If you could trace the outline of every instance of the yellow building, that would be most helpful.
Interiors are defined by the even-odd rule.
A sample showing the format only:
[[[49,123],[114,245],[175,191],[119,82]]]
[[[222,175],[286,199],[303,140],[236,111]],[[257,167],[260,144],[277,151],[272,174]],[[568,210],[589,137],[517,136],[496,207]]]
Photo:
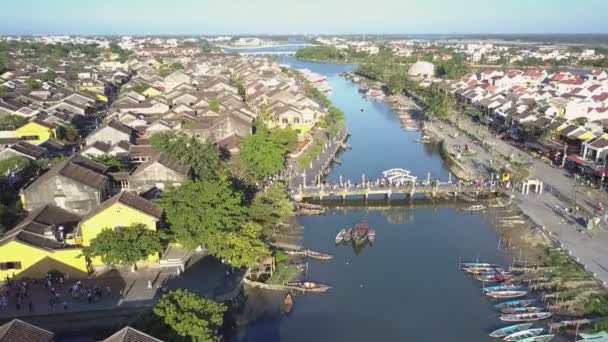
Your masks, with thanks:
[[[127,227],[133,224],[138,223],[143,224],[151,230],[156,231],[158,224],[162,217],[162,209],[155,204],[139,196],[132,192],[123,191],[102,203],[95,209],[84,217],[81,222],[78,229],[77,236],[78,242],[84,246],[89,246],[92,240],[106,228]],[[159,261],[159,256],[154,254],[146,261]],[[102,264],[100,260],[94,259],[92,264],[97,265]]]
[[[151,202],[131,192],[121,192],[101,204],[84,218],[53,205],[46,205],[32,211],[30,215],[0,239],[0,280],[9,277],[42,277],[52,270],[56,270],[76,278],[85,276],[96,266],[103,265],[100,258],[87,259],[83,253],[82,246],[89,246],[91,241],[105,228],[127,227],[135,223],[141,223],[152,230],[156,230],[162,215],[162,209]],[[159,256],[157,252],[145,261],[152,262],[159,262]]]
[[[42,277],[52,270],[56,270],[74,277],[82,277],[88,274],[87,262],[80,247],[76,245],[71,237],[81,217],[53,205],[46,205],[33,211],[13,229],[4,235],[0,241],[0,279],[16,276],[23,277]]]
[[[14,137],[19,139],[24,140],[32,144],[37,145],[41,144],[52,138],[56,138],[56,127],[41,121],[34,120],[18,128],[14,131]]]
[[[150,87],[143,91],[142,94],[143,95],[150,98],[155,97],[162,94],[160,91],[155,88],[151,87]]]

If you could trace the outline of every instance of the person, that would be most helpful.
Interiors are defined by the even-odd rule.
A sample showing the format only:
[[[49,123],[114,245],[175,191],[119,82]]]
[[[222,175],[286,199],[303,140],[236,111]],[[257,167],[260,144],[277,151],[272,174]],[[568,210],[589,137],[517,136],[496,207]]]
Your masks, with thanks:
[[[152,284],[151,280],[148,280],[147,284],[147,288],[150,289],[152,288]]]
[[[67,312],[68,310],[68,305],[67,301],[64,301],[63,304],[64,311]]]
[[[106,287],[106,291],[107,295],[110,295],[111,293],[111,288],[108,284]]]

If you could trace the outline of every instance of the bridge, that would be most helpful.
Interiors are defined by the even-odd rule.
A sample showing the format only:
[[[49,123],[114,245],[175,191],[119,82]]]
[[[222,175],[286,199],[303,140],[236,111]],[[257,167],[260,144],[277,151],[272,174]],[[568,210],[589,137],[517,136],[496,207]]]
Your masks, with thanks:
[[[244,51],[242,52],[235,52],[238,54],[244,56],[284,56],[295,55],[296,51]]]
[[[386,184],[379,184],[376,182],[367,182],[366,184],[354,186],[346,184],[326,186],[323,184],[312,186],[301,186],[296,190],[292,190],[292,197],[296,200],[310,199],[317,198],[322,200],[324,198],[341,198],[343,201],[349,197],[357,197],[366,199],[370,196],[375,195],[383,196],[388,199],[395,194],[401,194],[412,197],[415,195],[420,194],[433,198],[440,195],[451,195],[466,194],[476,196],[482,194],[497,194],[503,191],[503,189],[498,182],[488,182],[480,184],[463,184],[462,182],[452,183],[445,183],[435,182],[434,184],[426,183],[411,183],[398,186]]]

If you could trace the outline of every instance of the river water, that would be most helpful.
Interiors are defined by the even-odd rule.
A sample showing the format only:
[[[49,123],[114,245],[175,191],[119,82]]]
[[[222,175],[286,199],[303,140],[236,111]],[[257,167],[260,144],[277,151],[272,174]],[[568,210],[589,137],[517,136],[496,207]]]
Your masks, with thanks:
[[[299,217],[298,221],[303,227],[304,245],[308,248],[334,254],[332,262],[309,261],[308,279],[334,285],[330,293],[295,297],[295,310],[288,318],[279,312],[280,294],[253,293],[270,307],[264,314],[233,337],[232,341],[304,342],[321,341],[488,341],[487,333],[501,326],[491,302],[483,294],[479,283],[463,274],[458,267],[459,258],[466,260],[480,259],[495,262],[509,263],[507,256],[497,249],[498,240],[496,229],[482,213],[463,212],[450,205],[429,205],[368,208],[337,208],[322,216]],[[347,124],[352,134],[349,142],[353,148],[340,155],[342,164],[334,168],[328,178],[335,181],[343,174],[344,179],[360,180],[363,172],[367,178],[378,178],[383,170],[396,167],[406,168],[420,178],[426,178],[429,171],[433,179],[447,179],[448,174],[435,147],[414,143],[421,133],[401,131],[397,115],[382,102],[369,102],[361,97],[355,85],[339,76],[341,72],[353,70],[356,66],[306,62],[287,57],[280,61],[296,68],[305,68],[327,76],[333,90],[330,97],[334,104],[345,112]],[[346,245],[336,246],[333,241],[338,230],[364,220],[377,231],[377,242],[360,250]]]

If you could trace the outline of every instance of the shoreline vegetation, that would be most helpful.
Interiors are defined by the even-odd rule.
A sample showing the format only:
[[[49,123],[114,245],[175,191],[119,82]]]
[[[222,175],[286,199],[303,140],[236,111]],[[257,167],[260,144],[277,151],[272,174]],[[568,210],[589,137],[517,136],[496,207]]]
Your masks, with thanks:
[[[523,279],[528,285],[546,304],[549,309],[555,312],[558,319],[579,319],[585,317],[594,318],[608,316],[608,294],[602,284],[568,253],[562,249],[556,238],[549,232],[525,215],[519,204],[497,209],[492,216],[502,243],[514,260],[513,265],[524,270]],[[408,77],[405,69],[400,65],[397,74],[392,69],[394,65],[388,58],[381,62],[371,57],[357,60],[360,67],[354,74],[360,77],[362,82],[380,82],[385,93],[407,97],[421,106],[424,110],[424,120],[432,122],[434,127],[444,125],[451,125],[460,129],[458,120],[469,120],[464,113],[465,108],[459,108],[451,97],[436,92],[429,88],[420,87],[416,82]],[[438,146],[442,159],[453,174],[460,178],[475,178],[476,170],[470,170],[454,157],[456,153],[445,143],[442,130],[439,128],[432,131],[424,130]],[[511,164],[514,181],[525,179],[529,175],[525,165],[520,165],[509,160],[509,156],[498,155],[504,160],[504,165]],[[444,65],[439,72],[446,78],[462,77],[470,68],[457,63],[446,69]],[[296,58],[333,63],[332,55],[320,53],[316,56],[310,50],[306,53],[296,54]],[[485,148],[483,139],[469,132],[460,133]],[[589,328],[594,331],[608,329],[608,320],[595,323]],[[567,327],[562,333],[573,334]],[[340,58],[338,62],[343,63],[345,58]]]

